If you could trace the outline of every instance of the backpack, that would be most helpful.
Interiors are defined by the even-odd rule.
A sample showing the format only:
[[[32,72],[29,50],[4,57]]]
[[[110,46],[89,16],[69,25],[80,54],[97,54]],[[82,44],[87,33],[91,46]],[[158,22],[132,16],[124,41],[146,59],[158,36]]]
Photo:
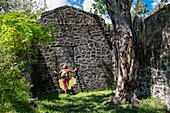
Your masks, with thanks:
[[[61,74],[61,79],[67,79],[68,77],[67,71],[63,71]]]

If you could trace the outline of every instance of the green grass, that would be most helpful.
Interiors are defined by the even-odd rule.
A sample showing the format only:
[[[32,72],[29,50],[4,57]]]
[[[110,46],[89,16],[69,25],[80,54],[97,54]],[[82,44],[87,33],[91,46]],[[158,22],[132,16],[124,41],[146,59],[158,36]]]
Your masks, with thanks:
[[[27,105],[25,105],[19,104],[14,107],[16,109],[11,112],[24,113],[70,113],[167,113],[166,110],[165,106],[162,105],[159,100],[152,98],[152,97],[145,99],[140,100],[140,105],[137,107],[129,105],[122,105],[118,107],[108,107],[104,104],[107,102],[111,99],[113,95],[111,90],[107,90],[103,91],[99,91],[89,92],[79,93],[74,95],[70,95],[66,97],[65,96],[64,94],[51,93],[43,94],[37,96],[38,109],[34,109]]]

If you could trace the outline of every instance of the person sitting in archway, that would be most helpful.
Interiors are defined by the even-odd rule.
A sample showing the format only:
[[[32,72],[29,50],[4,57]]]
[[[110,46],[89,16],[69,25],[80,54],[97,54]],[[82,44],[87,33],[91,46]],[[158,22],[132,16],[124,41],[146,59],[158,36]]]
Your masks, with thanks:
[[[62,80],[64,88],[65,93],[65,97],[67,95],[68,85],[69,87],[69,82],[71,78],[69,75],[70,72],[72,72],[72,73],[76,71],[77,69],[76,67],[74,70],[68,69],[68,67],[65,63],[63,66],[63,70],[62,68],[59,73],[56,71],[53,72],[56,74],[60,74],[60,79]]]

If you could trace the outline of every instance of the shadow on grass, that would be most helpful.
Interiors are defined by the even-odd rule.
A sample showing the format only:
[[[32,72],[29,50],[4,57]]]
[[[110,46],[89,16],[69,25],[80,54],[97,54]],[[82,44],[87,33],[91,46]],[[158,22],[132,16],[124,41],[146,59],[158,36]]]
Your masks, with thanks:
[[[93,95],[82,97],[72,97],[72,95],[69,96],[64,98],[63,99],[62,97],[60,102],[57,102],[51,105],[45,104],[43,104],[43,105],[45,109],[48,109],[48,111],[52,111],[65,113],[76,112],[82,112],[80,113],[89,112],[98,112],[97,107],[99,105],[106,101],[112,94],[107,94],[109,95],[103,95],[99,96]]]
[[[111,100],[112,96],[113,98],[113,93],[109,91],[109,92],[100,93],[102,92],[90,93],[92,92],[86,93],[81,93],[74,95],[70,95],[66,97],[65,98],[64,94],[54,93],[46,93],[39,95],[37,95],[37,102],[39,106],[40,107],[36,110],[32,109],[29,105],[19,105],[21,104],[16,105],[17,112],[28,113],[37,113],[41,112],[44,113],[105,113],[103,112],[108,113],[169,113],[162,107],[153,107],[149,101],[153,102],[155,100],[150,100],[148,101],[146,100],[136,107],[137,106],[124,105],[116,107],[111,106],[107,106],[106,103]],[[155,105],[158,103],[154,102],[157,103],[153,105]],[[17,107],[18,105],[18,109]]]
[[[20,103],[16,102],[13,106],[14,107],[16,112],[19,113],[36,113],[36,109],[35,109],[28,103]]]
[[[111,113],[167,113],[165,109],[152,108],[147,106],[148,105],[139,105],[138,107],[132,106],[120,107],[107,107],[105,104],[109,99],[112,95],[113,94],[105,94],[101,95],[91,95],[83,97],[74,97],[70,96],[63,98],[60,99],[62,100],[56,101],[52,104],[48,104],[44,103],[42,104],[44,108],[45,109],[50,112],[54,112],[69,113],[78,113],[76,112],[83,113],[92,113],[90,112],[97,113],[104,113],[102,112]]]
[[[59,100],[60,98],[59,97],[59,93],[55,92],[50,92],[50,93],[36,94],[34,97],[41,101],[46,100],[50,101],[53,100]]]

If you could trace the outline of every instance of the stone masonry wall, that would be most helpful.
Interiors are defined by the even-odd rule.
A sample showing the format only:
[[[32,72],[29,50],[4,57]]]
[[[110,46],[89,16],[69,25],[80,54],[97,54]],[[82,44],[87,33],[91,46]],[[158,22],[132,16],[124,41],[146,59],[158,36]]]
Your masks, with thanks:
[[[170,12],[170,5],[168,5],[168,6],[164,8],[152,15],[146,19],[145,18],[143,30],[140,31],[140,33],[139,37],[140,43],[143,49],[143,55],[141,55],[143,58],[143,73],[139,77],[142,82],[145,86],[144,87],[146,92],[147,89],[154,97],[157,97],[161,99],[163,103],[167,105],[168,108],[170,108]]]
[[[54,75],[52,73],[54,69],[60,70],[65,62],[69,68],[73,69],[74,67],[78,67],[78,72],[77,83],[72,87],[75,92],[83,91],[100,90],[107,89],[113,86],[114,82],[114,77],[112,63],[113,65],[111,50],[109,45],[110,32],[104,22],[104,20],[95,15],[73,7],[68,6],[64,6],[44,13],[41,16],[40,22],[44,24],[53,26],[56,30],[57,35],[53,36],[57,39],[48,46],[44,46],[40,49],[40,53],[41,53],[44,59],[41,58],[39,62],[44,62],[46,69],[42,68],[38,73],[40,77],[38,79],[34,78],[34,81],[39,81],[39,88],[37,84],[33,89],[36,90],[42,87],[48,91],[49,89],[54,91],[59,89],[58,82],[58,78]],[[46,81],[47,83],[41,85],[41,81]],[[76,74],[72,74],[73,77]],[[42,66],[44,65],[38,64]]]
[[[75,92],[85,91],[100,90],[107,89],[114,86],[115,82],[116,71],[114,57],[112,53],[111,32],[105,24],[103,19],[99,18],[98,16],[73,7],[68,6],[64,6],[47,12],[43,13],[41,17],[40,22],[46,25],[49,25],[56,29],[56,33],[58,33],[53,36],[57,39],[54,42],[47,46],[42,46],[40,50],[39,61],[37,65],[33,66],[34,72],[32,75],[32,82],[34,85],[33,92],[60,91],[60,88],[58,82],[58,77],[53,74],[53,70],[56,69],[58,72],[62,67],[64,63],[68,64],[68,67],[73,69],[74,67],[78,67],[78,75],[76,84],[72,87]],[[140,60],[139,63],[140,64],[138,74],[138,96],[140,97],[148,95],[152,95],[161,99],[162,102],[167,105],[168,108],[170,108],[170,12],[170,4],[168,6],[157,12],[146,19],[145,20],[143,26],[139,30],[139,39],[138,56]],[[71,75],[71,76],[75,76],[75,73]]]

